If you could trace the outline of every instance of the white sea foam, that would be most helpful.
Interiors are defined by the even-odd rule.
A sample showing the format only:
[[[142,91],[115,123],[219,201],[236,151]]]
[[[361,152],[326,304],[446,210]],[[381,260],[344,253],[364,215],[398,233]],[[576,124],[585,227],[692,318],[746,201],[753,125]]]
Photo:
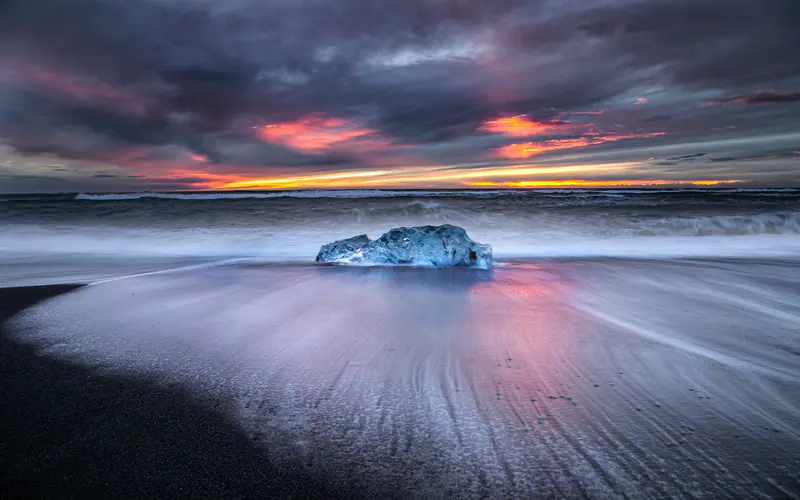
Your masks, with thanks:
[[[278,262],[312,262],[321,245],[341,238],[365,233],[375,237],[388,230],[390,226],[374,223],[343,227],[326,226],[289,228],[200,228],[178,229],[78,227],[51,228],[35,226],[20,226],[8,227],[0,233],[0,251],[38,255],[98,255],[142,257],[252,258]],[[594,257],[631,258],[796,257],[800,256],[800,233],[796,227],[770,233],[775,226],[755,224],[742,234],[726,235],[724,227],[710,224],[718,232],[702,236],[688,223],[671,233],[667,231],[652,236],[635,236],[633,229],[617,230],[615,234],[589,233],[550,228],[525,230],[518,225],[485,225],[465,226],[470,236],[477,241],[491,244],[498,259],[534,257],[563,258]]]
[[[704,194],[694,195],[636,195],[627,190],[567,192],[551,190],[534,193],[477,191],[303,191],[272,193],[153,193],[90,195],[99,202],[75,202],[69,197],[6,203],[0,209],[0,273],[14,274],[14,283],[24,282],[25,276],[42,276],[50,266],[58,266],[60,275],[100,277],[146,272],[200,262],[250,258],[263,262],[312,262],[323,244],[364,233],[374,238],[395,227],[450,224],[465,228],[472,239],[491,245],[497,260],[516,258],[626,258],[651,259],[702,258],[769,258],[792,259],[800,257],[800,212],[794,199],[778,196],[793,195],[798,191],[772,190],[744,198]],[[237,197],[254,196],[272,199],[237,201]],[[18,264],[2,266],[12,258]],[[151,194],[164,199],[146,200]],[[184,199],[199,200],[187,204]]]

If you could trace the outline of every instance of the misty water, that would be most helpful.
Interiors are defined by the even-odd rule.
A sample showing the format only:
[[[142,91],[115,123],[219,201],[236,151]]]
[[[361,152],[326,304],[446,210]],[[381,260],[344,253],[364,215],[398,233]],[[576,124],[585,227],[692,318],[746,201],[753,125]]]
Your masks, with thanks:
[[[32,255],[107,256],[134,259],[173,258],[251,258],[266,262],[308,262],[325,243],[359,234],[377,237],[393,227],[448,223],[465,228],[474,240],[491,244],[497,258],[559,257],[703,258],[708,257],[792,257],[800,253],[800,189],[689,189],[663,190],[443,191],[317,191],[225,193],[166,193],[26,195],[0,197],[0,252]]]
[[[11,320],[15,340],[35,347],[40,355],[89,367],[96,373],[142,377],[185,388],[220,411],[262,450],[271,463],[303,471],[355,496],[414,497],[578,497],[673,498],[793,497],[800,486],[800,191],[617,191],[588,192],[314,193],[237,195],[83,196],[8,198],[1,203],[0,275],[7,284],[77,281],[94,283],[30,309]],[[360,233],[379,234],[397,225],[460,224],[475,240],[493,245],[498,262],[492,270],[325,266],[312,264],[321,244]]]

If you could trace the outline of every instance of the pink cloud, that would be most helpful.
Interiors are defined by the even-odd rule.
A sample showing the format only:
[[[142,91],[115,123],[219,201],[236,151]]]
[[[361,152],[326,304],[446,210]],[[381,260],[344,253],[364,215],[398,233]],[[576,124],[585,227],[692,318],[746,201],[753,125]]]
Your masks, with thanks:
[[[129,113],[138,113],[156,103],[153,99],[146,98],[124,87],[113,85],[96,79],[59,72],[45,67],[31,64],[21,64],[11,68],[0,69],[0,78],[19,86],[32,86],[43,89],[52,94],[63,96],[75,101],[88,105],[116,109]]]
[[[379,134],[376,130],[362,127],[354,122],[344,119],[319,115],[311,115],[292,122],[287,122],[263,125],[254,127],[258,136],[265,141],[284,145],[308,154],[322,154],[329,151],[365,152],[391,148],[391,143]]]

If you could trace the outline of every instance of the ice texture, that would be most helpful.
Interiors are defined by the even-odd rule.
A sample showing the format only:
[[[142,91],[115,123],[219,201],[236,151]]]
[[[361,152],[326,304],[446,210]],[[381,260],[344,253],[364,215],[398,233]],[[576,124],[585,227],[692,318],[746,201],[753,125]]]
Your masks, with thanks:
[[[405,265],[440,268],[445,267],[471,267],[489,270],[493,264],[493,255],[491,245],[474,242],[463,228],[451,225],[394,228],[375,240],[370,240],[367,235],[360,235],[330,243],[322,246],[316,258],[316,262],[331,263],[385,265]]]

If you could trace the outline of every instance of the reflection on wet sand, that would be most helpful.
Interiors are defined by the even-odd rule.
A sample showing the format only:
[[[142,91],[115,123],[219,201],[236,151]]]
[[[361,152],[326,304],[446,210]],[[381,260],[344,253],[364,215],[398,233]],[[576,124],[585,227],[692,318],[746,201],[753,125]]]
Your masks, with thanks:
[[[313,267],[228,267],[135,278],[85,288],[47,303],[17,319],[18,336],[43,347],[44,354],[101,365],[104,370],[144,373],[178,383],[225,406],[229,417],[265,448],[272,462],[291,464],[337,486],[357,492],[381,492],[384,497],[672,497],[686,495],[729,497],[760,494],[778,496],[798,489],[798,378],[774,377],[798,372],[792,356],[800,310],[781,294],[798,289],[799,269],[787,265],[773,275],[744,263],[718,266],[674,263],[550,261],[501,267],[494,270]],[[754,307],[771,308],[769,343],[757,340],[765,323],[721,294],[750,289]],[[634,331],[645,319],[658,335]],[[737,342],[728,339],[729,324],[736,324]],[[726,359],[749,360],[745,363],[725,364]],[[691,342],[704,350],[681,348]],[[772,371],[750,369],[768,364]],[[700,289],[707,302],[697,302]]]

